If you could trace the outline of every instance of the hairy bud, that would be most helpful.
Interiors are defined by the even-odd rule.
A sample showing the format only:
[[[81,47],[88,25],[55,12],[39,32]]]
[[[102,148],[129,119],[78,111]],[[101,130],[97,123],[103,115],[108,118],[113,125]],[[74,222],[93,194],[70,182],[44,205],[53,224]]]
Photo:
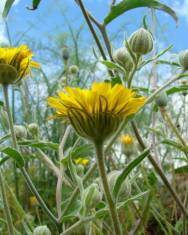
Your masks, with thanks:
[[[25,127],[26,126],[20,125],[14,125],[14,129],[16,137],[19,139],[23,139],[27,138],[27,131]]]
[[[79,70],[78,66],[74,65],[71,65],[69,68],[69,73],[72,74],[76,74],[74,75],[78,74]]]
[[[188,70],[188,49],[186,50],[185,50],[181,52],[180,52],[179,56],[179,60],[180,64],[183,68],[184,70]]]
[[[127,50],[125,47],[121,47],[123,48],[120,48],[115,51],[113,56],[115,61],[120,65],[127,71],[129,72],[131,71],[133,67],[133,63],[132,59]]]
[[[160,92],[157,96],[156,95],[155,101],[157,105],[158,106],[162,108],[167,106],[168,101],[168,97],[165,91]]]
[[[50,231],[46,225],[42,225],[44,226],[39,226],[34,229],[33,234],[34,235],[52,235]]]
[[[140,28],[140,29],[134,32],[130,37],[129,41],[129,45],[132,51],[139,55],[143,55],[149,53],[153,48],[153,40],[152,36],[150,32],[143,28]]]

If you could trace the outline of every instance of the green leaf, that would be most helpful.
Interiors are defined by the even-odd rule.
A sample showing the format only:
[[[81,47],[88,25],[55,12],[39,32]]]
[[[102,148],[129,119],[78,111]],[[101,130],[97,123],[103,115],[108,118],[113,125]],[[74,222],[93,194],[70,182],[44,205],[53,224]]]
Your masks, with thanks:
[[[188,165],[184,165],[186,166],[182,166],[175,169],[175,173],[181,174],[184,173],[188,173]]]
[[[5,4],[5,6],[2,14],[3,18],[6,18],[15,0],[7,0]]]
[[[15,149],[10,147],[7,147],[0,150],[0,151],[5,154],[14,159],[16,162],[18,166],[19,168],[20,166],[20,168],[24,166],[24,159],[22,155]]]
[[[139,199],[147,194],[148,194],[149,191],[145,191],[131,197],[123,202],[119,203],[118,202],[116,207],[118,211],[119,210],[124,207],[131,202],[136,200],[140,200]],[[105,207],[97,211],[95,215],[96,218],[101,218],[105,216],[109,213],[109,209],[108,206]]]
[[[169,89],[168,89],[166,93],[168,94],[166,95],[171,95],[175,93],[182,92],[187,92],[188,90],[188,85],[183,85],[185,86],[173,87]]]
[[[32,147],[35,148],[47,149],[58,150],[59,146],[59,144],[51,142],[47,142],[41,141],[37,142],[36,140],[30,140],[26,141],[19,141],[19,145]]]
[[[41,1],[42,0],[33,0],[32,3],[32,7],[27,7],[27,9],[32,10],[36,10],[38,7]]]
[[[113,195],[115,199],[118,197],[118,194],[121,188],[121,186],[125,180],[126,178],[132,170],[142,162],[146,156],[148,156],[150,151],[151,150],[147,149],[146,150],[142,152],[139,156],[130,163],[129,164],[122,172],[118,177],[114,186],[113,191]]]
[[[119,65],[115,63],[110,61],[104,60],[105,61],[100,61],[101,63],[105,65],[108,69],[114,70],[115,69],[120,70],[124,72],[125,72],[124,68]]]
[[[112,87],[113,86],[117,84],[122,84],[122,81],[120,77],[118,76],[114,77],[112,77],[111,80]]]
[[[175,147],[175,148],[180,150],[186,153],[188,153],[188,149],[184,146],[170,139],[164,139],[162,142],[162,143]]]
[[[139,70],[144,66],[148,64],[153,61],[156,61],[159,65],[160,62],[159,61],[163,61],[162,60],[158,60],[158,62],[157,60],[159,58],[167,52],[172,49],[173,45],[170,45],[170,46],[166,48],[162,51],[156,55],[152,58],[144,61],[142,62],[138,69]],[[170,65],[173,65],[171,64],[173,63],[169,62]]]
[[[4,102],[0,100],[0,106],[3,107],[4,106]]]
[[[7,157],[2,157],[4,158],[0,159],[0,166],[4,164],[2,163],[4,163],[9,159],[11,158],[9,156],[5,156]]]
[[[8,139],[9,139],[10,135],[11,134],[8,134],[0,138],[0,144],[1,144]]]
[[[158,59],[157,64],[163,64],[167,65],[174,66],[181,68],[180,64],[176,62],[172,61],[163,60],[159,60]]]
[[[177,24],[178,20],[178,18],[174,10],[173,10],[169,7],[167,5],[163,4],[156,0],[122,0],[121,2],[117,4],[112,6],[110,11],[108,15],[105,17],[104,22],[106,25],[110,23],[113,20],[122,14],[130,10],[141,7],[147,7],[163,11],[167,13],[173,17]]]

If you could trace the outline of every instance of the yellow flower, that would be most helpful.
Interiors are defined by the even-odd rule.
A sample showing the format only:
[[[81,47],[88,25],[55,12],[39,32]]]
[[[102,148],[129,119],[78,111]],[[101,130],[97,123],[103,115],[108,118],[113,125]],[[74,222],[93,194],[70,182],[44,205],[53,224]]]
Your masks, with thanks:
[[[14,48],[15,47],[0,48],[0,65],[7,65],[7,68],[11,68],[8,66],[12,66],[15,70],[17,74],[16,80],[19,80],[26,76],[26,75],[30,73],[31,75],[31,68],[39,68],[40,66],[39,64],[31,60],[33,55],[32,52],[27,45],[21,45],[20,47]]]
[[[109,83],[98,83],[94,82],[91,89],[86,89],[66,87],[65,86],[65,90],[58,93],[59,98],[49,97],[48,100],[48,104],[52,107],[56,109],[56,115],[53,117],[63,117],[70,121],[70,122],[80,136],[84,137],[96,143],[100,143],[104,141],[117,130],[121,122],[131,115],[135,113],[143,106],[145,101],[145,97],[141,97],[137,98],[135,92],[119,84],[113,86]]]
[[[133,137],[128,134],[121,136],[120,140],[122,144],[129,145],[133,144],[134,140],[133,141]]]
[[[38,201],[36,197],[35,196],[31,196],[29,199],[31,207],[32,206],[37,206],[38,205]]]
[[[89,162],[89,160],[84,158],[78,158],[74,160],[77,165],[80,165],[78,164],[85,166],[87,166]]]

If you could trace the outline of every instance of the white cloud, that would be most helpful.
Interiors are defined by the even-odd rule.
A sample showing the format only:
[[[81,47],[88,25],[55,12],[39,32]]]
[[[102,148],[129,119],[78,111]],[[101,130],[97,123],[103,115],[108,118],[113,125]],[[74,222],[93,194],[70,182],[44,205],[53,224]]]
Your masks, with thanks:
[[[180,0],[176,0],[174,3],[174,7],[173,7],[175,11],[176,11],[179,16],[185,17],[185,18],[188,23],[188,0],[182,0],[184,1]]]

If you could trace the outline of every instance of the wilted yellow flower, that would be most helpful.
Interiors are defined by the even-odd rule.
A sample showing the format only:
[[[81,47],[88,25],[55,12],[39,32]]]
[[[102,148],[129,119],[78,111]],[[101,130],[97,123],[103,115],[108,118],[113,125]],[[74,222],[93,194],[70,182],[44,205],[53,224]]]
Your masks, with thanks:
[[[123,85],[117,84],[113,86],[109,83],[98,83],[94,82],[91,89],[85,89],[77,88],[65,87],[65,90],[58,93],[59,98],[49,97],[48,100],[48,104],[52,107],[57,109],[55,117],[63,117],[69,120],[72,125],[80,136],[84,137],[96,143],[100,143],[107,139],[110,135],[116,131],[122,121],[130,115],[135,113],[143,106],[145,101],[145,97],[141,97],[137,98],[136,93],[132,90],[124,87]]]
[[[77,165],[82,164],[80,165],[87,166],[89,162],[89,160],[88,159],[82,158],[78,158],[74,160]]]
[[[124,135],[122,135],[120,139],[121,143],[126,145],[130,145],[134,143],[132,142],[134,142],[133,137],[128,134]]]
[[[0,66],[4,66],[7,65],[7,69],[11,67],[8,66],[12,66],[15,71],[16,71],[17,75],[15,79],[13,80],[15,81],[8,81],[8,83],[12,83],[16,81],[15,80],[19,80],[26,76],[26,75],[30,73],[31,75],[31,68],[38,68],[40,67],[39,64],[31,60],[33,55],[31,50],[30,49],[27,45],[22,45],[19,47],[14,47],[0,48]],[[3,82],[6,83],[6,81]]]
[[[37,206],[38,205],[38,201],[36,197],[35,196],[31,196],[29,199],[31,207],[32,206]]]

